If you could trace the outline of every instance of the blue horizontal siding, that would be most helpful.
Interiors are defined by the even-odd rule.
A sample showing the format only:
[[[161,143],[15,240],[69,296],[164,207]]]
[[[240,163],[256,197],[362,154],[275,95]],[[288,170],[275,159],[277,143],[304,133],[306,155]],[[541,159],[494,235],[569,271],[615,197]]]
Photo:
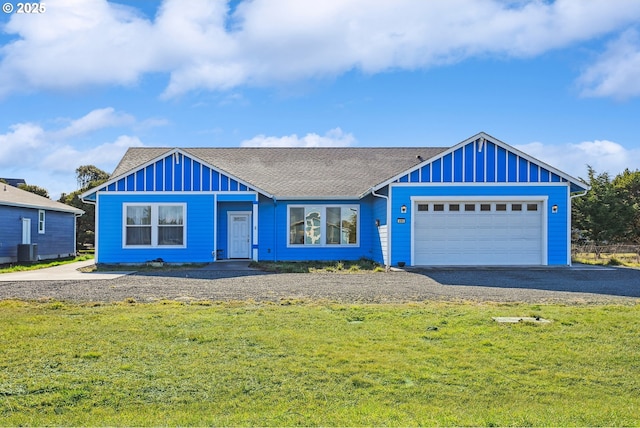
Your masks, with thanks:
[[[32,237],[34,232],[33,225],[37,218],[37,214],[29,213],[33,210],[9,206],[0,205],[0,230],[0,258],[8,258],[12,262],[17,260],[17,245],[22,243],[22,223],[21,217],[26,216],[31,219],[32,229]]]
[[[260,197],[259,204],[259,247],[258,251],[260,260],[298,261],[307,260],[357,260],[363,257],[381,261],[382,256],[379,249],[374,250],[373,239],[375,224],[372,207],[374,198],[370,196],[361,200],[345,200],[337,201],[315,200],[293,201],[277,201],[276,203],[271,199]],[[287,223],[287,214],[290,205],[358,205],[360,210],[359,237],[359,244],[352,246],[288,246],[289,232],[289,227]],[[381,214],[380,207],[376,213]]]
[[[75,225],[76,219],[74,214],[55,211],[45,210],[45,234],[38,233],[39,209],[5,206],[0,205],[0,249],[0,258],[10,258],[12,263],[17,261],[17,246],[22,243],[22,218],[29,218],[31,222],[31,243],[38,246],[37,253],[41,259],[64,257],[75,252]]]
[[[176,195],[164,194],[160,195],[156,194],[146,195],[119,194],[115,193],[100,193],[98,200],[98,235],[98,263],[142,263],[159,258],[172,263],[207,262],[212,261],[212,253],[214,245],[214,230],[213,217],[214,195],[206,194],[184,194]],[[187,230],[186,243],[186,248],[123,248],[123,207],[124,203],[185,203],[187,212],[186,223]]]

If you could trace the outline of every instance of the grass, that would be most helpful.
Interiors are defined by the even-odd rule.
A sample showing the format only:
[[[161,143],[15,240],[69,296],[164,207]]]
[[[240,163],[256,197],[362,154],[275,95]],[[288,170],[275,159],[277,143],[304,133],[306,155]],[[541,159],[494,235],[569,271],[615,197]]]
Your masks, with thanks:
[[[385,271],[384,267],[373,261],[368,259],[363,258],[355,261],[314,261],[292,262],[251,262],[250,267],[259,269],[270,272],[283,273],[360,273],[383,272]]]
[[[53,261],[49,260],[35,263],[19,264],[18,263],[5,266],[0,266],[0,274],[7,273],[25,271],[47,268],[81,261],[90,260],[94,258],[94,256],[90,254],[86,254],[74,258],[58,259]]]
[[[353,305],[286,301],[280,304],[196,302],[189,305],[166,301],[152,304],[77,305],[60,302],[0,301],[0,426],[81,425],[154,426],[158,425],[311,426],[431,425],[516,426],[627,426],[640,424],[640,304],[575,306],[508,304],[423,303],[399,305]],[[550,325],[522,324],[505,325],[492,322],[491,316],[537,316],[553,320]]]
[[[596,265],[620,266],[633,267],[637,268],[640,267],[640,256],[635,253],[601,253],[599,258],[595,253],[575,253],[572,257],[573,262]]]

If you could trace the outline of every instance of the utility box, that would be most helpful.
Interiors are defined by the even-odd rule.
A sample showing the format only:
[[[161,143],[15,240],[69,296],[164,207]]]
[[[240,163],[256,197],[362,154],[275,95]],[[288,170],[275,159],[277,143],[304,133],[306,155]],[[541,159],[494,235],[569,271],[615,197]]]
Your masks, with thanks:
[[[37,249],[37,244],[18,244],[18,248],[17,257],[19,263],[25,263],[36,262],[38,258]]]

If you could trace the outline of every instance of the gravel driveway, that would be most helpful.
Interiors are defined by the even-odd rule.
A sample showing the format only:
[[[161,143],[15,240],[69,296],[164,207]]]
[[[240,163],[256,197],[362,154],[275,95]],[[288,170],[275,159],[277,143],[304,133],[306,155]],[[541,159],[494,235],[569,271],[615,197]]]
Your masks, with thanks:
[[[428,269],[405,272],[345,274],[335,273],[292,274],[270,274],[254,270],[224,271],[205,269],[143,273],[136,273],[118,278],[93,281],[0,282],[0,299],[42,300],[47,299],[81,302],[112,302],[134,299],[139,302],[148,302],[162,299],[223,301],[244,300],[281,302],[288,300],[323,300],[348,303],[397,303],[428,300],[447,301],[465,301],[586,303],[640,303],[640,270],[620,268],[574,267],[570,268]]]

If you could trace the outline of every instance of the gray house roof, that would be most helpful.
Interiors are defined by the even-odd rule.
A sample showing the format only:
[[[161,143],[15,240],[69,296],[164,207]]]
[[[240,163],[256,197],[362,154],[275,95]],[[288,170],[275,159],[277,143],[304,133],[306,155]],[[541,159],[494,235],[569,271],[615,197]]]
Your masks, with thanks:
[[[4,180],[6,183],[11,185],[12,186],[17,187],[21,184],[26,184],[26,182],[24,179],[20,178],[8,178],[0,177],[0,180]]]
[[[7,184],[1,183],[0,186],[0,205],[9,206],[31,208],[73,213],[79,215],[84,213],[84,211],[68,205],[22,190]]]
[[[419,147],[388,148],[187,148],[179,150],[221,171],[241,180],[260,191],[281,198],[353,198],[363,196],[373,187],[395,176],[448,149],[449,148]],[[175,150],[170,148],[130,148],[112,174],[112,179],[129,173],[141,166]]]

